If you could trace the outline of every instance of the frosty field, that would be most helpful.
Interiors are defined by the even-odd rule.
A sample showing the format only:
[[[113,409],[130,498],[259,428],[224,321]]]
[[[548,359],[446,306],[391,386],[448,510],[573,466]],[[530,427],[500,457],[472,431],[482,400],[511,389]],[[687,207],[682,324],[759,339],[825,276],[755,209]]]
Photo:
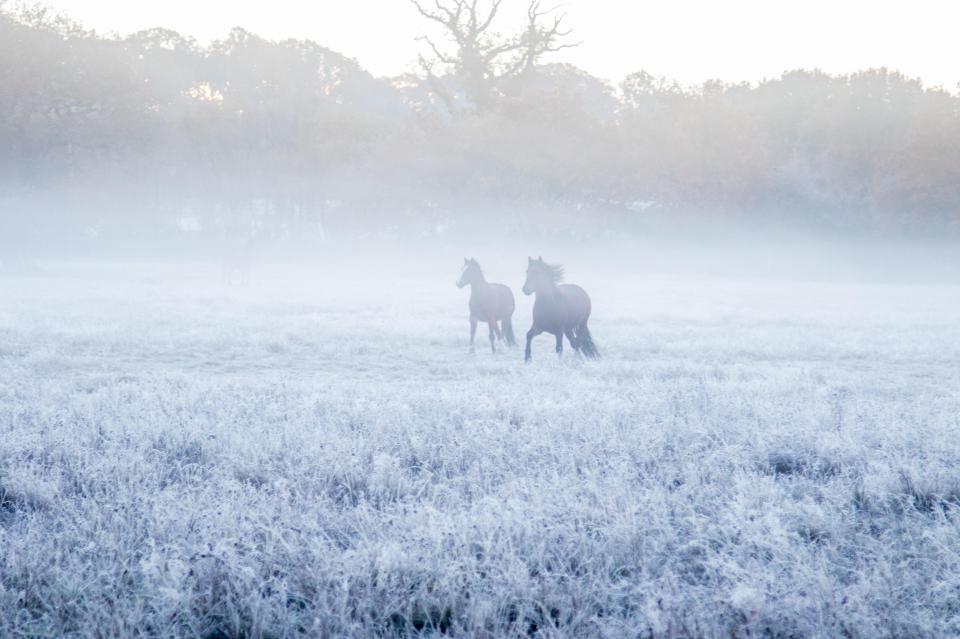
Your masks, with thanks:
[[[535,340],[533,363],[523,366],[521,349],[491,355],[481,328],[475,355],[467,349],[466,292],[455,289],[458,259],[364,266],[363,262],[256,268],[249,286],[224,286],[216,264],[49,264],[37,276],[0,278],[0,637],[251,637],[407,635],[589,637],[935,637],[960,635],[960,286],[937,284],[618,274],[568,261],[568,277],[593,295],[591,328],[604,357],[597,362],[555,357],[549,335]],[[532,300],[519,295],[526,255],[483,263],[489,279],[509,283],[519,299],[514,325],[521,340],[529,324]]]

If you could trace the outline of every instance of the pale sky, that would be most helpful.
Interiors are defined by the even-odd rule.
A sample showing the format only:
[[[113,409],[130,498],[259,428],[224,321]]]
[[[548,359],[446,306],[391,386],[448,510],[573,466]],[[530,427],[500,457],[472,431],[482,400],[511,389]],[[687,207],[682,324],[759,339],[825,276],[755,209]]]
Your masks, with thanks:
[[[831,72],[847,72],[884,65],[953,90],[960,81],[960,4],[954,0],[807,0],[801,1],[751,0],[555,0],[582,46],[553,55],[551,61],[573,63],[597,76],[615,80],[641,69],[691,84],[717,78],[730,81],[752,81],[779,76],[785,69],[816,68]],[[240,26],[271,39],[308,38],[355,59],[375,75],[392,75],[413,69],[425,24],[407,0],[283,0],[255,1],[187,0],[47,0],[48,5],[101,32],[127,33],[153,26],[166,26],[204,42],[224,36],[232,26]],[[507,29],[524,15],[525,0],[505,0]]]

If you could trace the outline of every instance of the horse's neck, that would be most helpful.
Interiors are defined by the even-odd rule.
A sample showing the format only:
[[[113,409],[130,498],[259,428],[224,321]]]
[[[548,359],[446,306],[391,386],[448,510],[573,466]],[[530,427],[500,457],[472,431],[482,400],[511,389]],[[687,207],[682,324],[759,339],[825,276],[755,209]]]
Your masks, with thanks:
[[[477,280],[471,283],[471,291],[474,293],[485,290],[489,285],[485,278],[481,275]]]

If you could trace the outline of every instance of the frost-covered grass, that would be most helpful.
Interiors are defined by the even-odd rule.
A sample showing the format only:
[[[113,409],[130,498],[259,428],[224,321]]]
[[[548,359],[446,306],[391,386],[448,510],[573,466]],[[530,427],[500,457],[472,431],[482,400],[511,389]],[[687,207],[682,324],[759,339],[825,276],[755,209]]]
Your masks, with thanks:
[[[217,267],[126,265],[105,267],[50,265],[46,276],[0,279],[0,636],[126,636],[250,637],[410,635],[586,637],[934,637],[960,634],[960,291],[958,287],[621,276],[569,266],[570,277],[594,294],[593,332],[605,357],[597,362],[557,361],[547,336],[535,341],[533,364],[524,367],[520,350],[492,356],[480,338],[476,356],[467,352],[466,292],[455,290],[456,264],[442,265],[258,270],[249,288],[220,286]],[[486,269],[519,289],[523,260],[516,269]],[[529,326],[530,299],[521,298],[515,325],[519,335]]]

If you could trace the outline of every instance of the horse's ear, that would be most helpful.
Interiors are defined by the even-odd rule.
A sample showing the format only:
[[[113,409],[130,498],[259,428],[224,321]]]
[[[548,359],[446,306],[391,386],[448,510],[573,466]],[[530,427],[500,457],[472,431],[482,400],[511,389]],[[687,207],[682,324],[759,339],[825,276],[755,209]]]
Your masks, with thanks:
[[[528,256],[528,263],[533,263],[533,261],[532,257]]]
[[[542,255],[538,257],[539,262],[543,262],[543,260]]]

